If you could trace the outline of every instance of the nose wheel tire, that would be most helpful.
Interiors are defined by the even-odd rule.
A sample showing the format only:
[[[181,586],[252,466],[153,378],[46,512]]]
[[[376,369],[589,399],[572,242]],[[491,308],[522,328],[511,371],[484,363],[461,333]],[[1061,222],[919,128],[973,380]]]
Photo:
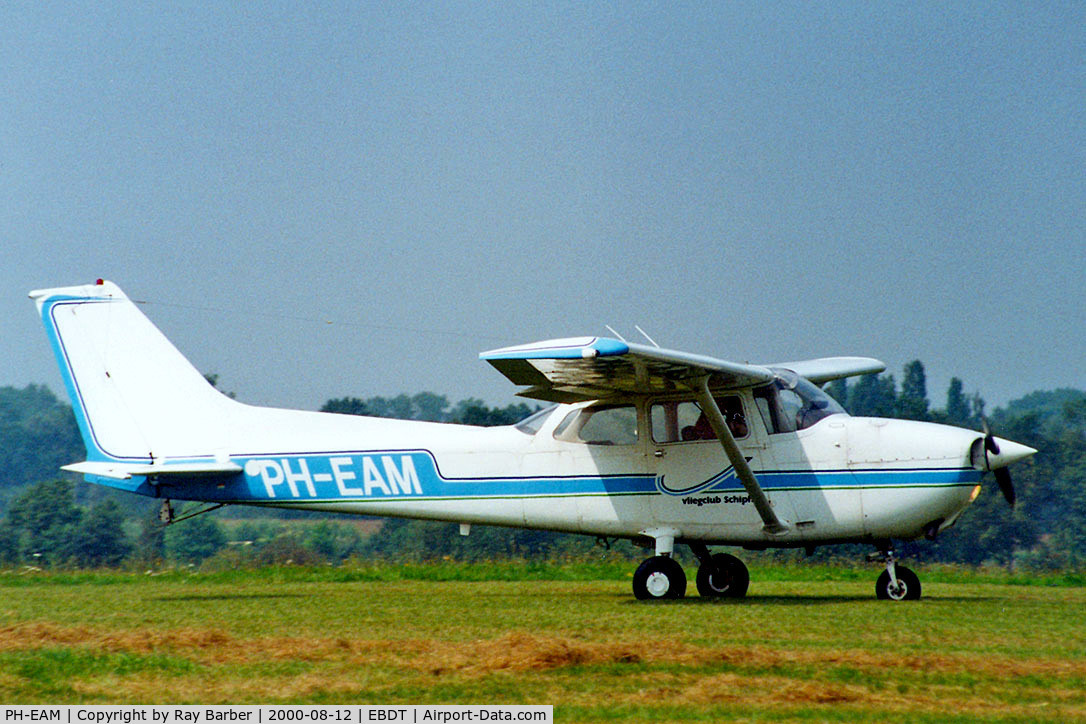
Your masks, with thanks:
[[[739,598],[746,595],[749,584],[749,573],[744,563],[736,557],[725,553],[718,553],[712,555],[710,560],[703,563],[698,569],[696,579],[697,590],[702,597],[709,598]]]
[[[916,574],[908,568],[899,565],[895,567],[897,584],[892,587],[889,572],[884,570],[877,579],[876,588],[876,595],[879,600],[919,600],[921,596],[921,584]]]
[[[636,598],[640,600],[663,599],[676,599],[685,596],[687,581],[686,576],[681,566],[672,558],[664,556],[655,556],[645,560],[635,571],[633,579],[633,591]]]

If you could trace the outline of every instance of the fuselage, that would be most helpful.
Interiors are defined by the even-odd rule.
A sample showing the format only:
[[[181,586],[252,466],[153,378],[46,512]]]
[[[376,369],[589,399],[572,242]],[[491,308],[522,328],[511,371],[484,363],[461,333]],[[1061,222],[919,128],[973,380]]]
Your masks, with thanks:
[[[950,525],[975,496],[981,474],[970,462],[970,447],[980,433],[935,424],[831,414],[805,429],[772,435],[756,414],[747,415],[748,430],[738,442],[779,516],[789,524],[785,534],[769,536],[719,444],[713,439],[661,441],[651,417],[658,400],[644,399],[621,403],[558,405],[519,426],[484,428],[249,407],[232,403],[214,423],[222,455],[243,468],[236,476],[101,479],[96,481],[157,497],[275,506],[534,528],[611,537],[638,537],[646,530],[666,526],[679,532],[676,539],[748,546],[798,546],[838,542],[917,537]],[[576,421],[602,408],[606,412],[625,409],[628,428],[611,430],[611,439],[586,440],[569,431]],[[200,461],[176,448],[165,462]],[[757,405],[749,395],[741,399],[748,410]]]

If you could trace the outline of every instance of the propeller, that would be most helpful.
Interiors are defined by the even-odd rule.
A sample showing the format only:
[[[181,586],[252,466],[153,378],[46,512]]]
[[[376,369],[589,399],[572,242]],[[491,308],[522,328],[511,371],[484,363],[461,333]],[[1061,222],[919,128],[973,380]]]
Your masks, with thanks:
[[[1016,500],[1015,492],[1008,467],[1002,466],[992,469],[996,482],[1009,505],[1013,508]],[[996,456],[1001,455],[1001,449],[994,435],[992,434],[986,417],[981,417],[982,430],[984,434],[984,447],[987,453]]]

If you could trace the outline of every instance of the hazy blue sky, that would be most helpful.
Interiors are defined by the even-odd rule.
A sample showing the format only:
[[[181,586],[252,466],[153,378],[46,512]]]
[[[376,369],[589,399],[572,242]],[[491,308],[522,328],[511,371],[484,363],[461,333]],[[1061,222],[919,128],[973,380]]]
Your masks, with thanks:
[[[879,356],[900,380],[902,364],[917,357],[926,364],[932,403],[941,407],[952,374],[997,405],[1036,389],[1086,385],[1086,7],[1084,3],[440,3],[14,3],[0,8],[0,339],[0,386],[43,382],[60,391],[59,376],[26,291],[109,278],[121,285],[194,363],[248,402],[314,409],[329,397],[423,391],[509,403],[514,388],[476,356],[481,350],[551,337],[644,329],[664,346],[741,361],[763,362],[841,354]]]

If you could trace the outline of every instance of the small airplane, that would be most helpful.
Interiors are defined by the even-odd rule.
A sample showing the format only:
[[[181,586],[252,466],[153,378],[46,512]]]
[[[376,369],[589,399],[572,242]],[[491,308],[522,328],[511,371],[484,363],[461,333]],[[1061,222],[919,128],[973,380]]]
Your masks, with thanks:
[[[512,426],[489,428],[257,407],[244,404],[219,393],[115,284],[100,279],[92,285],[31,291],[60,367],[87,450],[87,460],[63,467],[95,483],[165,500],[161,518],[175,520],[170,500],[292,508],[455,522],[466,536],[473,524],[541,529],[628,540],[655,549],[632,576],[637,599],[679,598],[686,594],[687,576],[672,555],[676,544],[687,544],[699,561],[695,587],[704,598],[744,597],[750,572],[736,556],[708,549],[710,545],[808,549],[838,543],[872,543],[885,566],[876,583],[877,599],[918,600],[922,589],[917,574],[897,563],[892,541],[935,536],[952,525],[979,493],[982,474],[991,470],[1009,503],[1015,502],[1007,466],[1037,451],[991,434],[931,423],[850,416],[819,387],[830,380],[883,371],[885,364],[865,357],[834,357],[767,365],[739,363],[601,336],[552,340],[488,351],[480,355],[533,399],[556,403]]]

